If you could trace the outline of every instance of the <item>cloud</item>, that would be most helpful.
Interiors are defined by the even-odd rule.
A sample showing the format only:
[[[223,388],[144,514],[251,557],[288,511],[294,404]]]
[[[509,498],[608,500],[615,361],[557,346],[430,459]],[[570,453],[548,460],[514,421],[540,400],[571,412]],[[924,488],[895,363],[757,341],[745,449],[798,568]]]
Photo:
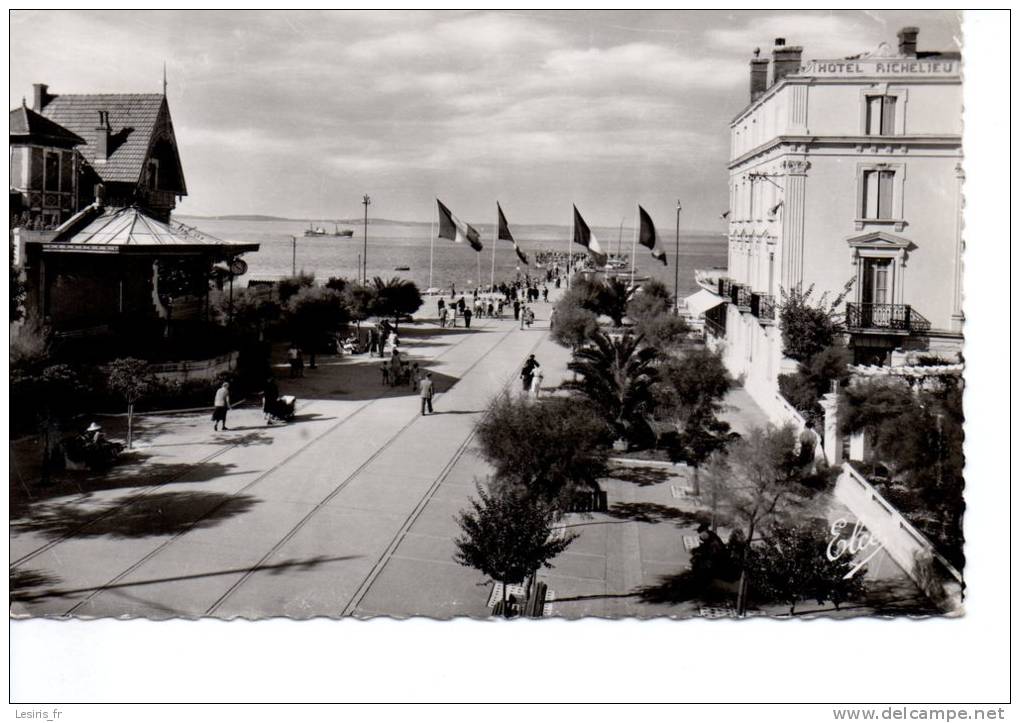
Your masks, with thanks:
[[[740,27],[712,28],[705,33],[707,44],[714,49],[741,53],[750,57],[751,51],[758,46],[766,55],[775,38],[783,37],[788,45],[799,45],[805,48],[805,58],[820,58],[841,57],[871,49],[877,45],[874,34],[860,17],[851,17],[829,12],[789,14],[750,18]]]

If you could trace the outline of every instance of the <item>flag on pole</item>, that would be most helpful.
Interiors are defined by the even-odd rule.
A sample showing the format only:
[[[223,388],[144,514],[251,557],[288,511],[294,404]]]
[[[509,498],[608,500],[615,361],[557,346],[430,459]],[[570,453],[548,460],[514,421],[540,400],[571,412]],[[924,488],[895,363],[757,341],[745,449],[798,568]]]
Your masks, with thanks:
[[[506,218],[498,202],[497,201],[498,217],[498,231],[497,238],[500,240],[507,240],[512,242],[516,253],[521,262],[526,265],[529,265],[527,257],[523,251],[522,251],[510,232]]]
[[[652,257],[661,262],[664,266],[668,265],[666,254],[660,249],[655,248],[657,236],[655,228],[651,218],[647,212],[639,205],[638,207],[640,220],[640,227],[638,239],[638,243],[650,249]]]
[[[573,208],[574,216],[574,242],[587,248],[599,266],[604,266],[608,260],[607,255],[603,252],[597,239],[574,206]]]
[[[439,227],[438,238],[444,238],[459,243],[467,242],[476,252],[480,252],[483,246],[480,240],[480,234],[475,228],[459,220],[442,202],[437,199],[439,214]]]

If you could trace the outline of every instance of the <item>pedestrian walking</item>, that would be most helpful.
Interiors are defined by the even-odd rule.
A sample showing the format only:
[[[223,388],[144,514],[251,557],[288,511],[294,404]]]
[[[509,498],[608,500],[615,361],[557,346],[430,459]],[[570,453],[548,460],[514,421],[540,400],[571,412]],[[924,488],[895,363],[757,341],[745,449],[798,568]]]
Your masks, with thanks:
[[[538,369],[532,379],[530,390],[530,396],[534,399],[539,399],[543,377],[542,371]]]
[[[441,328],[445,328],[447,323],[447,318],[448,312],[445,306],[440,309],[439,316],[439,324]]]
[[[516,322],[519,318],[521,306],[520,302],[516,299],[516,294],[513,302],[514,316]]]
[[[273,413],[276,403],[279,397],[279,390],[274,378],[271,374],[266,380],[263,389],[263,409],[264,419],[267,425],[272,424]]]
[[[525,393],[531,392],[530,391],[535,372],[541,365],[536,359],[534,354],[530,354],[524,365],[520,376],[522,380],[522,388]]]
[[[464,319],[465,328],[470,328],[472,315],[472,312],[470,308],[465,308],[463,313]]]
[[[387,386],[390,385],[390,365],[386,362],[382,362],[381,367],[382,383]]]
[[[547,303],[548,303],[548,299],[549,291],[548,287],[544,285],[542,289],[542,293],[543,301]]]
[[[437,312],[440,317],[442,317],[446,306],[445,301],[442,297],[439,297],[437,303]]]
[[[427,413],[433,413],[432,401],[434,393],[434,389],[431,372],[426,372],[424,377],[419,381],[419,391],[421,402],[421,413],[423,416]]]
[[[230,407],[229,386],[229,382],[224,382],[217,390],[214,397],[214,408],[212,418],[214,425],[214,431],[218,431],[218,427],[222,424],[223,431],[229,430],[226,425],[227,416],[227,412]]]

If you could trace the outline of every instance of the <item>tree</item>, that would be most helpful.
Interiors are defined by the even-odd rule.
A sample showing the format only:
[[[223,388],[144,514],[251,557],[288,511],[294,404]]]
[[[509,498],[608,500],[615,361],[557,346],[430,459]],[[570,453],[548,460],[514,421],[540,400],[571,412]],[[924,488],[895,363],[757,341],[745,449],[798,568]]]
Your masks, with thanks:
[[[81,407],[84,396],[82,375],[72,366],[64,364],[11,368],[12,397],[16,397],[32,407],[37,425],[43,436],[42,453],[42,482],[48,482],[53,458],[63,425],[73,418]]]
[[[286,306],[289,300],[302,289],[313,287],[315,283],[315,278],[314,273],[307,273],[302,270],[297,275],[282,278],[277,281],[277,293],[281,306]]]
[[[338,292],[322,287],[307,287],[300,290],[289,299],[286,306],[286,315],[287,323],[293,339],[310,355],[310,367],[315,369],[315,355],[324,335],[334,331],[347,320],[347,311],[342,302],[342,297]]]
[[[651,387],[657,377],[654,366],[658,353],[653,347],[641,346],[642,337],[627,332],[615,339],[598,330],[591,338],[591,345],[575,350],[568,368],[582,378],[564,384],[586,397],[601,413],[603,418],[613,426],[619,438],[628,436],[652,405]]]
[[[557,509],[565,509],[576,490],[597,488],[597,479],[607,473],[606,444],[610,437],[609,427],[585,404],[578,404],[576,400],[551,398],[536,404],[524,398],[504,393],[495,398],[476,427],[476,436],[482,457],[494,467],[497,483],[517,487]]]
[[[134,358],[121,358],[111,362],[104,367],[106,385],[109,390],[123,399],[127,404],[128,419],[127,438],[127,448],[131,450],[133,441],[133,419],[134,405],[144,396],[151,393],[157,386],[157,381],[146,361]]]
[[[965,460],[963,451],[964,425],[961,384],[951,378],[933,389],[914,392],[903,382],[875,379],[848,386],[840,399],[843,433],[865,432],[873,449],[873,474],[879,462],[889,471],[889,482],[880,485],[905,516],[927,535],[954,565],[962,566],[964,562],[962,521],[965,505],[963,497]]]
[[[506,589],[509,585],[520,584],[542,567],[551,567],[550,561],[568,547],[577,535],[569,534],[557,539],[552,537],[555,514],[554,510],[533,497],[505,486],[489,492],[476,484],[478,499],[470,499],[471,509],[460,513],[456,519],[462,534],[454,541],[457,548],[454,558],[459,564],[476,569],[491,579],[502,584],[504,614],[509,617]]]
[[[396,277],[384,281],[381,277],[375,277],[373,281],[376,291],[376,297],[374,309],[375,313],[380,316],[389,316],[394,318],[395,325],[399,325],[399,317],[412,314],[422,306],[423,302],[419,289],[414,282]]]
[[[256,288],[235,290],[232,301],[221,295],[216,303],[216,311],[219,318],[226,319],[235,332],[242,336],[251,337],[261,341],[264,337],[266,329],[281,317],[282,309],[280,303],[267,291]]]
[[[779,602],[787,604],[792,615],[798,602],[807,599],[813,599],[820,604],[827,600],[832,601],[837,609],[844,602],[860,595],[863,591],[862,572],[846,578],[853,565],[852,560],[830,560],[827,555],[829,532],[823,523],[800,525],[773,525],[763,536],[763,544],[751,547],[747,552],[745,563],[749,579],[756,598],[764,602]]]
[[[710,408],[702,408],[687,419],[683,428],[670,439],[667,450],[672,462],[685,462],[692,470],[692,494],[700,497],[700,469],[711,456],[725,447],[734,437],[729,424],[718,419]]]
[[[10,324],[21,320],[24,316],[24,310],[23,306],[26,295],[26,289],[20,268],[15,266],[12,261],[9,266]]]
[[[744,541],[742,564],[757,532],[783,515],[794,501],[805,498],[805,488],[800,484],[804,471],[795,452],[797,437],[791,424],[778,427],[768,426],[753,429],[746,435],[729,446],[727,454],[709,467],[714,478],[711,482],[713,493],[729,515],[732,525],[739,530]],[[746,601],[746,568],[742,565],[738,596],[738,611],[743,612]]]
[[[636,333],[644,337],[646,343],[651,346],[664,351],[678,348],[686,339],[690,331],[690,327],[684,319],[674,314],[668,312],[660,315],[644,318],[635,321],[634,329]]]
[[[778,314],[783,342],[783,351],[786,356],[799,361],[804,361],[833,344],[840,330],[840,316],[838,310],[852,287],[852,279],[830,303],[828,299],[828,292],[823,293],[816,303],[812,298],[814,288],[813,284],[803,291],[800,284],[790,290],[782,289]]]
[[[588,340],[598,329],[598,323],[596,315],[590,310],[571,304],[564,304],[562,298],[555,308],[555,322],[552,329],[552,338],[559,344],[572,350],[584,345]]]
[[[606,279],[599,289],[597,296],[598,313],[608,316],[616,327],[622,326],[623,318],[627,312],[629,302],[636,292],[636,288],[632,288],[625,282],[616,277]]]
[[[342,303],[350,318],[360,322],[371,316],[374,312],[378,295],[377,289],[371,285],[364,285],[360,283],[351,283],[346,286],[341,293]]]
[[[834,381],[839,386],[844,386],[850,376],[850,353],[843,344],[837,340],[798,364],[798,371],[794,374],[780,375],[779,380],[780,391],[787,400],[807,418],[819,421],[823,415],[819,402],[822,396],[830,392]]]
[[[674,422],[679,432],[691,415],[706,412],[717,413],[721,408],[721,401],[732,387],[734,383],[719,353],[702,347],[687,350],[680,358],[670,358],[659,367],[656,389],[656,413]]]

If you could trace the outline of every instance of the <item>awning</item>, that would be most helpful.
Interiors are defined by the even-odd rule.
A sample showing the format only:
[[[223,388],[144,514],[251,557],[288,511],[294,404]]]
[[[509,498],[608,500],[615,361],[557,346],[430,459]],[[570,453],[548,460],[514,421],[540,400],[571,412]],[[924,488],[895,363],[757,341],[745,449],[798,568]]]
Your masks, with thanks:
[[[706,311],[726,302],[717,295],[706,290],[702,289],[684,299],[683,302],[686,309],[692,316],[699,317],[703,315]]]

